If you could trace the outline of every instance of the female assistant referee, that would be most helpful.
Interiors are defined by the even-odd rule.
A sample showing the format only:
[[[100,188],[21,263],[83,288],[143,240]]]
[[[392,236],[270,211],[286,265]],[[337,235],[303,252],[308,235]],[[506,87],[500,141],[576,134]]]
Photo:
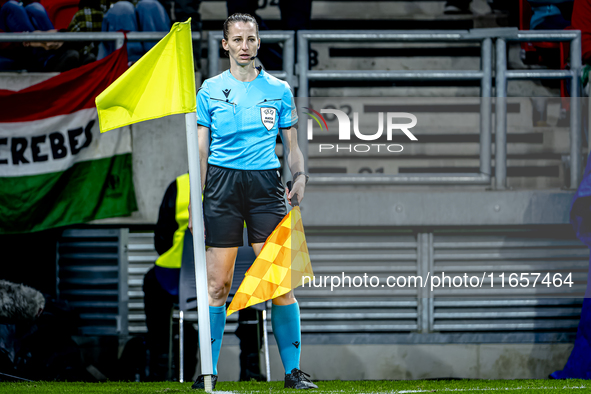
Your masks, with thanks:
[[[289,203],[294,196],[302,201],[308,176],[304,172],[303,157],[297,143],[297,117],[292,93],[288,84],[273,77],[254,64],[260,44],[257,21],[248,14],[234,14],[224,21],[222,46],[229,56],[230,69],[215,77],[205,80],[197,95],[198,109],[198,133],[203,199],[209,302],[213,366],[214,370],[213,385],[217,382],[217,366],[226,320],[226,301],[230,290],[238,247],[243,245],[243,225],[246,221],[249,243],[258,257],[265,241],[285,215],[284,193],[288,193]],[[286,374],[284,387],[300,389],[317,388],[300,369],[301,336],[299,305],[291,292],[273,300],[272,311],[272,326]],[[275,153],[277,133],[282,139],[284,150],[294,181],[292,191],[283,188],[280,176],[280,163]],[[204,378],[200,375],[191,388],[204,388]]]

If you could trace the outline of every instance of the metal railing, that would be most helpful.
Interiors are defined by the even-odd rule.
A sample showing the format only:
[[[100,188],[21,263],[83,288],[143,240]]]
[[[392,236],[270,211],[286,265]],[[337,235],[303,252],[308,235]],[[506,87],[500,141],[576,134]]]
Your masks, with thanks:
[[[298,31],[298,61],[299,83],[298,95],[300,98],[309,96],[309,81],[346,81],[353,80],[388,81],[480,81],[481,97],[487,98],[492,96],[492,36],[476,31],[434,31],[430,32],[402,31],[361,31],[352,33],[341,31]],[[308,70],[309,59],[308,47],[311,42],[445,42],[481,42],[481,70],[416,70],[412,71],[404,70],[380,71],[371,70],[363,71],[334,70],[314,71]],[[394,175],[356,174],[317,174],[309,181],[314,184],[346,184],[350,185],[389,184],[455,184],[488,185],[491,180],[491,114],[485,107],[491,103],[483,99],[481,103],[480,134],[480,172],[473,174],[398,174]],[[299,133],[299,143],[306,160],[308,156],[308,143],[305,133]]]
[[[489,185],[492,180],[491,168],[492,156],[491,126],[492,122],[492,42],[496,39],[496,93],[498,109],[496,113],[495,164],[495,185],[499,190],[506,187],[507,168],[506,161],[506,136],[507,132],[506,109],[506,88],[508,79],[571,79],[571,188],[576,188],[581,178],[580,130],[579,81],[577,77],[581,69],[581,44],[579,31],[520,31],[511,28],[501,29],[476,29],[468,31],[434,31],[430,32],[402,31],[362,31],[353,33],[342,31],[298,31],[298,71],[299,83],[298,96],[302,98],[309,97],[309,81],[351,81],[356,80],[379,81],[460,81],[479,80],[481,93],[480,116],[480,172],[475,174],[400,174],[394,175],[358,174],[317,174],[309,181],[314,184],[348,185],[393,184],[456,184]],[[481,42],[481,61],[480,70],[422,70],[364,71],[334,70],[312,71],[308,69],[309,60],[308,47],[311,42],[465,42]],[[571,70],[507,70],[506,41],[571,41]],[[305,133],[299,133],[299,143],[305,158],[308,159],[308,141]]]
[[[282,71],[278,71],[266,70],[272,75],[289,83],[292,88],[294,87],[294,75],[295,53],[295,48],[294,39],[295,35],[293,31],[261,31],[259,34],[262,43],[283,43]],[[208,35],[208,73],[210,78],[220,73],[220,62],[219,49],[219,44],[223,37],[221,32],[210,31]]]
[[[495,159],[495,188],[500,189],[506,188],[507,170],[506,166],[507,136],[507,107],[506,103],[507,91],[507,84],[509,80],[556,79],[570,79],[571,84],[570,101],[570,189],[576,189],[581,181],[582,158],[581,151],[581,127],[579,90],[580,84],[579,77],[582,69],[581,40],[581,31],[518,31],[507,36],[496,38],[496,95],[497,99],[496,112]],[[507,54],[506,41],[519,42],[570,42],[570,70],[507,70]]]
[[[579,78],[582,66],[581,55],[581,33],[577,31],[523,31],[508,28],[504,29],[476,29],[468,31],[361,31],[352,33],[345,31],[298,31],[297,55],[298,95],[301,99],[309,96],[309,81],[351,81],[355,80],[380,81],[480,81],[480,173],[454,174],[400,174],[392,175],[362,174],[317,174],[309,180],[312,184],[351,185],[421,184],[436,185],[489,185],[492,181],[492,112],[493,40],[496,46],[496,118],[494,187],[502,189],[506,188],[507,170],[507,111],[506,104],[507,84],[508,80],[553,79],[571,79],[570,146],[570,189],[576,188],[581,179],[582,172],[580,103],[579,98],[580,85]],[[313,71],[308,69],[309,59],[309,44],[313,42],[420,42],[443,43],[475,42],[481,44],[481,62],[479,70],[399,70],[385,71],[333,70]],[[507,70],[507,42],[570,42],[570,70]],[[47,41],[115,41],[118,48],[123,44],[125,34],[118,32],[90,33],[0,33],[0,42]],[[269,73],[295,86],[294,69],[294,31],[264,31],[260,33],[262,43],[283,43],[283,71]],[[161,39],[167,32],[131,32],[126,34],[129,41],[152,41]],[[209,76],[213,76],[220,72],[219,51],[209,50]],[[217,48],[222,36],[222,32],[210,32],[208,39],[210,49]],[[308,141],[305,133],[299,133],[299,142],[305,159],[308,155]],[[200,33],[194,32],[193,40],[201,40]]]
[[[124,44],[125,35],[121,32],[79,32],[75,33],[65,32],[60,33],[4,33],[0,34],[0,42],[79,42],[102,41],[115,41],[116,48],[120,48]],[[156,41],[161,39],[169,32],[127,32],[127,40],[131,42],[146,41]],[[192,41],[202,40],[199,32],[192,32]]]

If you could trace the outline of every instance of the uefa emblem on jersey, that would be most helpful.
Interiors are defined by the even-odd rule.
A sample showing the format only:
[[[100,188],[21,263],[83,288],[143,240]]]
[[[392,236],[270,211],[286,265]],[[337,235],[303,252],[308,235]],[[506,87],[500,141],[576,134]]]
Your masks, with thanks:
[[[266,129],[269,131],[274,127],[276,120],[276,108],[264,107],[260,109],[261,113],[261,120]]]

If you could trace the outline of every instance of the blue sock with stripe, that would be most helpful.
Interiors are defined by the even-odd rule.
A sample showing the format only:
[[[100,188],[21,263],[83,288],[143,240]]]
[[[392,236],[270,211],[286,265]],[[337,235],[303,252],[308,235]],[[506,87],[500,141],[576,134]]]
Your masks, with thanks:
[[[216,375],[218,374],[217,369],[217,365],[221,349],[223,336],[224,331],[226,322],[226,306],[224,305],[219,307],[209,306],[209,311],[211,335],[212,360],[213,366],[213,374]]]
[[[273,331],[279,350],[281,358],[286,374],[290,374],[293,368],[300,369],[301,339],[300,314],[299,304],[296,301],[294,304],[286,305],[277,305],[273,304],[271,309],[272,315],[271,319]]]

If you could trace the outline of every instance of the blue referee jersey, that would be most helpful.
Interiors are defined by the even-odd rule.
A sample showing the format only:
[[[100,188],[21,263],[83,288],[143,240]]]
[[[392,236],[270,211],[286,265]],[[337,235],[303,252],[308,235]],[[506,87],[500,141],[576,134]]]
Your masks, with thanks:
[[[292,94],[288,84],[261,70],[258,76],[251,82],[239,82],[228,70],[219,75],[204,81],[197,95],[197,124],[210,128],[211,134],[210,153],[207,163],[226,168],[245,170],[264,170],[278,168],[280,163],[275,153],[276,140],[279,128],[289,128],[298,121]]]

